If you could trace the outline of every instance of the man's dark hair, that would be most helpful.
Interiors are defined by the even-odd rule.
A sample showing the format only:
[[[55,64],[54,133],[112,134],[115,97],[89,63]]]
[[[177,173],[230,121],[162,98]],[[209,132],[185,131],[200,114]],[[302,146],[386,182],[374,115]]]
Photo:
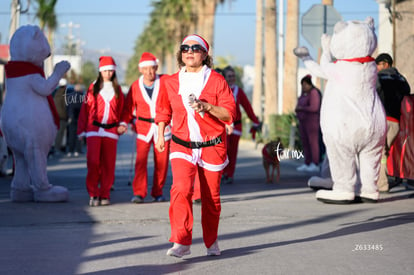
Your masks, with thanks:
[[[380,63],[381,62],[385,62],[389,64],[391,67],[393,64],[393,60],[391,56],[389,54],[385,53],[381,53],[380,56],[379,54],[375,60],[376,64]]]

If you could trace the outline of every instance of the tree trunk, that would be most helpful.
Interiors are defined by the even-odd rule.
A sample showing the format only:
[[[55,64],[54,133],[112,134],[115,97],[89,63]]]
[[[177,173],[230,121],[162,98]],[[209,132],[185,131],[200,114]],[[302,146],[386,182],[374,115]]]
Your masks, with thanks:
[[[255,48],[255,77],[253,91],[252,107],[256,115],[258,115],[260,120],[263,121],[263,110],[262,106],[263,92],[263,0],[256,0],[256,25]]]
[[[276,0],[265,0],[265,110],[264,123],[265,125],[269,123],[269,116],[278,114],[278,105],[277,76],[277,55],[276,32],[277,28],[276,19]]]
[[[165,66],[166,74],[171,74],[175,73],[178,69],[175,65],[176,65],[177,61],[176,63],[175,53],[167,53],[165,59]]]
[[[296,105],[298,88],[297,76],[298,64],[298,59],[293,53],[293,49],[298,46],[299,38],[298,32],[299,28],[299,0],[289,0],[287,6],[286,24],[285,47],[285,53],[284,57],[285,61],[284,72],[283,99],[283,113],[290,113],[294,111]]]
[[[210,49],[209,54],[213,57],[214,41],[214,33],[215,17],[215,13],[218,0],[199,0],[198,8],[197,13],[198,11],[198,26],[197,33],[205,39],[209,43]]]

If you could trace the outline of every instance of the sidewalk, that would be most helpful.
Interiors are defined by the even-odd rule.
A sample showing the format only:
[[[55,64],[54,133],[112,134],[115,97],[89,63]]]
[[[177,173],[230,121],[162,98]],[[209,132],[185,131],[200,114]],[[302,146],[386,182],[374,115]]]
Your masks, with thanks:
[[[150,203],[152,197],[147,197],[145,204],[133,204],[129,202],[132,196],[130,183],[134,136],[121,136],[118,149],[115,189],[111,195],[112,205],[104,207],[89,207],[85,185],[86,167],[85,155],[78,158],[58,158],[49,160],[49,178],[51,183],[66,186],[70,191],[70,201],[66,203],[11,203],[9,199],[10,177],[0,178],[0,274],[215,274],[410,274],[414,268],[414,200],[409,197],[414,191],[408,191],[402,186],[394,188],[390,194],[381,195],[381,202],[376,204],[332,205],[320,203],[315,199],[314,192],[307,187],[307,179],[313,174],[297,172],[295,168],[301,164],[300,160],[282,160],[280,183],[266,185],[264,172],[261,162],[261,147],[256,148],[253,143],[244,141],[240,142],[239,155],[234,184],[222,186],[222,211],[219,232],[219,244],[223,254],[218,257],[207,257],[202,239],[200,205],[194,205],[194,221],[192,254],[181,259],[165,256],[166,251],[172,245],[168,242],[170,231],[168,213],[169,203]],[[171,183],[171,172],[163,193],[168,199]],[[151,157],[149,163],[152,169]]]

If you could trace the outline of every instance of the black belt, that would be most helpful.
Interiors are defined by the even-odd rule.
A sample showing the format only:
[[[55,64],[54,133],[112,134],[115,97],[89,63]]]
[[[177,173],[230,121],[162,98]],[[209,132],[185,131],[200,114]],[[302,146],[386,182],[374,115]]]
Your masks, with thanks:
[[[138,120],[145,121],[150,123],[154,123],[155,121],[155,119],[154,118],[150,118],[138,117]]]
[[[92,124],[95,126],[97,126],[105,129],[109,129],[117,126],[118,124],[119,123],[103,124],[98,122],[94,120]]]
[[[203,142],[185,141],[179,138],[174,135],[172,135],[172,140],[176,143],[188,148],[193,149],[195,149],[205,147],[213,146],[222,142],[221,136],[219,136],[214,139],[207,141]]]
[[[241,124],[241,120],[236,120],[238,121],[234,121],[233,124],[234,125]]]

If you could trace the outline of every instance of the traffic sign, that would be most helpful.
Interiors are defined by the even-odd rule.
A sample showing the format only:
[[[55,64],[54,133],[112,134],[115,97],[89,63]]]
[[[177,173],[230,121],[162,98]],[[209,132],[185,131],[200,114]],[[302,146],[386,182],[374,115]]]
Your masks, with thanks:
[[[329,5],[316,4],[311,7],[302,17],[302,34],[306,40],[310,43],[311,46],[317,49],[321,46],[321,37],[323,33],[328,33],[326,34],[332,35],[334,26],[337,22],[342,20],[342,17],[336,10],[333,6]]]

